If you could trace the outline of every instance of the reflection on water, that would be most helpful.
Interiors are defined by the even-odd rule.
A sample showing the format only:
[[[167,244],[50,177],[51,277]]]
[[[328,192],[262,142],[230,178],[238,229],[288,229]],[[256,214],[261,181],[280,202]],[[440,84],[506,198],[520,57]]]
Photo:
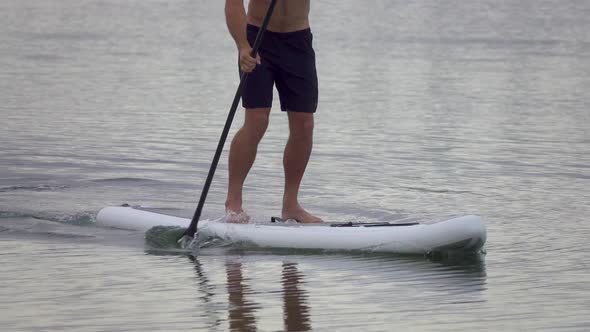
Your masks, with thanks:
[[[247,297],[252,297],[254,293],[248,285],[248,281],[243,277],[242,266],[241,262],[229,259],[225,263],[227,282],[228,306],[228,319],[230,330],[235,331],[257,331],[256,318],[256,310],[262,308]],[[311,331],[311,325],[309,313],[309,308],[306,302],[307,296],[303,286],[303,275],[297,270],[297,263],[289,262],[283,262],[282,269],[281,283],[283,288],[283,309],[284,331]],[[203,271],[203,267],[198,258],[194,256],[188,256],[194,264],[201,291],[205,291],[206,296],[201,297],[205,305],[210,303],[212,294],[209,287],[210,282]]]
[[[229,299],[228,319],[231,331],[257,331],[255,318],[256,310],[261,307],[247,298],[247,295],[253,293],[243,276],[241,262],[226,262],[227,284],[227,288]],[[284,262],[282,266],[283,308],[284,330],[289,331],[307,331],[311,330],[311,323],[309,317],[309,309],[305,302],[306,298],[306,294],[302,287],[303,275],[297,271],[297,263],[290,263]]]
[[[204,256],[188,256],[195,267],[201,310],[209,316],[217,316],[210,327],[222,328],[224,320],[218,318],[225,316],[230,331],[249,331],[266,330],[260,326],[268,326],[270,322],[277,322],[277,307],[282,308],[283,325],[279,330],[292,331],[308,331],[326,326],[333,326],[335,322],[326,319],[348,305],[360,305],[348,319],[340,317],[336,325],[345,329],[361,316],[370,315],[388,321],[393,318],[392,313],[377,308],[406,302],[410,299],[415,302],[423,293],[426,308],[444,304],[469,306],[475,303],[485,303],[486,275],[483,255],[437,259],[426,259],[385,255],[310,255],[302,256],[295,254],[281,257],[267,256],[259,251],[251,252],[233,249],[223,249],[227,256],[224,260],[224,287],[220,288],[208,275],[217,263],[207,267],[210,257],[205,250]],[[224,316],[214,299],[221,296],[228,298]],[[398,308],[394,315],[404,316],[415,313],[417,308]],[[384,321],[366,322],[362,324],[371,331],[371,324],[378,329]],[[275,290],[268,292],[260,291],[255,285],[262,284]],[[249,277],[245,277],[245,270],[261,270]],[[302,271],[299,261],[314,268]],[[321,300],[314,304],[309,298],[317,297]],[[322,283],[323,279],[330,281],[328,287]],[[280,283],[280,290],[273,287]],[[402,294],[401,289],[405,289],[406,295]],[[312,321],[317,323],[312,327]]]
[[[381,331],[393,329],[431,331],[485,330],[494,331],[521,324],[529,330],[552,328],[568,324],[574,328],[583,326],[586,297],[574,295],[584,290],[583,275],[578,273],[570,278],[576,279],[576,292],[560,303],[568,311],[538,312],[537,296],[552,296],[557,289],[548,286],[546,277],[531,269],[535,257],[519,256],[520,266],[516,272],[502,266],[514,264],[493,259],[491,264],[481,256],[435,260],[421,258],[363,254],[291,254],[222,248],[202,250],[197,258],[176,253],[148,251],[146,255],[139,247],[126,248],[96,239],[91,242],[71,242],[66,238],[16,240],[0,233],[0,279],[4,285],[0,289],[0,323],[9,331],[38,331],[40,326],[63,330],[63,326],[73,326],[74,331],[122,331],[131,329],[144,330],[270,331],[295,330]],[[561,278],[561,286],[566,287],[569,279]],[[104,229],[100,234],[109,237]]]
[[[284,312],[283,316],[285,325],[285,330],[290,331],[311,331],[311,324],[309,314],[309,306],[306,304],[307,296],[303,286],[304,281],[303,276],[297,269],[297,263],[293,263],[283,262],[282,271],[283,298],[284,302]]]
[[[242,276],[241,263],[237,262],[226,262],[227,284],[227,289],[229,302],[228,319],[231,330],[244,331],[256,331],[256,323],[254,313],[257,306],[256,304],[246,299],[246,294],[251,293],[251,290],[246,283]]]

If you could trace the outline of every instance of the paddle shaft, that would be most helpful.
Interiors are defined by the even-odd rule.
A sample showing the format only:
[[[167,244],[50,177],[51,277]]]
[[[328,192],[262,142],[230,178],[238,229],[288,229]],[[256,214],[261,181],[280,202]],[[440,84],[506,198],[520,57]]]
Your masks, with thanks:
[[[240,76],[240,82],[237,89],[220,138],[212,163],[195,212],[190,224],[184,235],[187,236],[193,237],[196,232],[198,224],[207,195],[211,184],[221,155],[241,97],[244,84],[249,74],[243,71]],[[255,58],[262,41],[263,35],[269,22],[277,0],[272,0],[268,8],[261,27],[258,32],[252,49],[251,56]]]

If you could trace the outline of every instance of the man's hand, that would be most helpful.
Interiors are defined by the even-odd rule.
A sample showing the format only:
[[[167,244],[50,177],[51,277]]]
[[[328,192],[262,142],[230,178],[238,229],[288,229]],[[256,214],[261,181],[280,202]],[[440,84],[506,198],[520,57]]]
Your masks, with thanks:
[[[245,47],[241,48],[239,54],[239,61],[240,69],[244,72],[249,73],[253,71],[255,69],[256,65],[261,63],[261,60],[259,55],[257,54],[255,59],[251,55],[252,49],[249,45]]]

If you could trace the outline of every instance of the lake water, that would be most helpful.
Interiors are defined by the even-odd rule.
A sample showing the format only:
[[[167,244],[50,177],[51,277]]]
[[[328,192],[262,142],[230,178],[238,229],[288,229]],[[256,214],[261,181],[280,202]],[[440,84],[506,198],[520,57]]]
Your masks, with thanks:
[[[320,85],[314,152],[300,193],[303,206],[330,221],[375,221],[434,220],[462,214],[481,214],[488,229],[487,254],[479,258],[432,261],[424,258],[350,254],[314,254],[228,248],[205,249],[196,257],[146,249],[142,233],[94,227],[94,216],[101,207],[126,203],[163,208],[190,215],[195,207],[237,84],[235,47],[225,27],[222,1],[7,0],[0,2],[0,320],[1,331],[184,331],[188,330],[333,331],[473,331],[587,331],[590,325],[590,222],[590,1],[377,1],[327,0],[312,2],[312,25]],[[276,109],[245,188],[245,207],[256,219],[279,214],[282,194],[282,152],[287,136],[286,116]],[[208,197],[203,218],[222,215],[227,173],[225,153]],[[244,117],[239,110],[232,133]]]

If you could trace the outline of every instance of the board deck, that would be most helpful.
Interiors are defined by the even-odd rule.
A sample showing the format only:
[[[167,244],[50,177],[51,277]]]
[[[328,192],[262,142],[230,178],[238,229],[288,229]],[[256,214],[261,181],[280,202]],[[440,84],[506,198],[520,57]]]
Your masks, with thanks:
[[[217,238],[236,243],[247,243],[261,247],[305,249],[348,250],[419,254],[450,249],[464,251],[475,251],[481,249],[486,240],[486,228],[479,216],[469,215],[429,224],[413,223],[361,223],[357,222],[341,223],[326,223],[306,224],[291,222],[272,222],[239,224],[222,222],[223,218],[215,220],[201,220],[198,225],[199,236]],[[147,231],[154,226],[175,226],[187,228],[190,223],[189,219],[127,207],[106,207],[97,214],[97,224],[103,226]]]

